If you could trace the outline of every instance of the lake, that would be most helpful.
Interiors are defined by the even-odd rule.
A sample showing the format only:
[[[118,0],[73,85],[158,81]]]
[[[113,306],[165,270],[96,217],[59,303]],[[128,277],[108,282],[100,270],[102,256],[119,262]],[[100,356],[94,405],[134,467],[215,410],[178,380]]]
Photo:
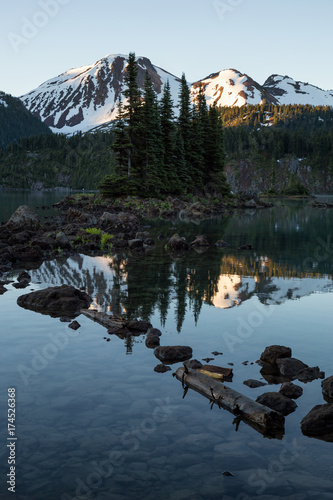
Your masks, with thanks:
[[[146,346],[144,336],[121,338],[108,334],[106,329],[83,316],[77,318],[81,326],[76,332],[57,319],[22,309],[16,304],[17,297],[32,290],[65,283],[85,288],[94,299],[93,306],[97,310],[150,320],[162,332],[161,345],[189,345],[195,359],[214,358],[211,363],[227,367],[233,364],[234,379],[227,385],[255,400],[263,392],[279,390],[280,386],[272,385],[251,389],[242,383],[248,379],[262,379],[257,361],[267,345],[279,344],[291,347],[293,356],[332,375],[333,210],[312,209],[307,200],[293,201],[277,200],[274,208],[189,224],[179,221],[154,223],[146,221],[158,245],[146,255],[123,253],[94,258],[82,255],[44,263],[31,272],[31,285],[23,291],[8,285],[8,292],[1,296],[0,377],[1,399],[1,498],[41,500],[137,500],[276,499],[333,499],[332,443],[303,436],[299,423],[313,406],[324,403],[319,379],[307,384],[297,382],[304,390],[295,412],[286,417],[284,439],[268,439],[241,421],[237,431],[231,414],[189,389],[184,399],[182,385],[172,374],[179,364],[166,373],[156,373],[153,368],[160,363]],[[5,477],[9,473],[7,438],[7,393],[9,387],[16,388],[16,454],[17,494],[8,493]],[[205,234],[212,243],[222,239],[230,245],[226,248],[211,247],[201,254],[193,250],[180,258],[171,258],[163,245],[175,231],[192,241],[197,234]],[[62,196],[58,193],[46,193],[42,201],[28,200],[33,205],[51,205]],[[252,244],[253,250],[237,250],[241,244]],[[18,275],[18,270],[9,274],[12,279]],[[2,210],[0,220],[9,218]],[[11,203],[8,193],[5,209]],[[17,198],[10,206],[23,202]]]

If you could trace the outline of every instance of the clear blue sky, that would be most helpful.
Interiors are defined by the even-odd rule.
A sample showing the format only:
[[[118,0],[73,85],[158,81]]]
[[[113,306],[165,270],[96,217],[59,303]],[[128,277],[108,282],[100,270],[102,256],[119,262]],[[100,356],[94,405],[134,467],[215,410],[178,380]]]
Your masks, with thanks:
[[[110,53],[126,54],[130,51],[150,58],[153,63],[178,76],[184,71],[188,81],[192,82],[223,69],[234,68],[249,75],[262,84],[271,73],[287,74],[295,79],[311,83],[326,90],[333,89],[333,68],[332,64],[333,36],[332,24],[333,14],[333,0],[166,0],[16,0],[11,2],[2,2],[0,25],[1,41],[0,65],[0,90],[16,95],[27,93],[45,81],[71,68],[93,63]]]

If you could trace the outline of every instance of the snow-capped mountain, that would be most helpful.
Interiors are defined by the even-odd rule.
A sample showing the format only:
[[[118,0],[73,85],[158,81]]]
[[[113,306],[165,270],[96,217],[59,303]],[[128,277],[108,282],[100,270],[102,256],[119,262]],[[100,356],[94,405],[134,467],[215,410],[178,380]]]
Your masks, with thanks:
[[[273,74],[265,82],[263,86],[268,93],[281,105],[296,104],[305,105],[307,104],[315,106],[333,106],[333,90],[325,91],[311,84],[293,80],[293,79],[288,76],[284,76]]]
[[[80,131],[84,132],[99,127],[107,126],[115,119],[117,112],[116,105],[119,94],[122,90],[127,66],[127,55],[107,55],[94,64],[66,71],[60,75],[47,81],[21,98],[26,108],[39,118],[54,131],[70,134]],[[333,91],[324,91],[312,85],[295,81],[291,77],[276,75],[271,75],[262,86],[250,77],[234,69],[228,69],[213,74],[191,85],[191,99],[195,101],[200,84],[203,85],[208,104],[214,104],[225,106],[242,106],[248,104],[259,104],[265,99],[267,103],[278,104],[292,104],[333,105]],[[146,69],[153,82],[155,90],[158,95],[162,95],[163,85],[169,80],[173,100],[177,108],[180,79],[170,73],[155,65],[146,57],[137,57],[138,75],[138,85],[143,88]]]
[[[36,89],[21,97],[24,104],[31,112],[37,116],[55,132],[72,133],[78,131],[87,131],[93,128],[106,124],[115,119],[117,112],[117,100],[124,83],[124,77],[127,66],[126,55],[109,55],[92,65],[69,70],[62,74],[45,82]],[[161,95],[163,85],[169,80],[172,96],[176,103],[179,86],[179,79],[173,75],[152,64],[150,60],[144,57],[137,58],[139,88],[143,88],[146,69],[152,80],[156,92]]]

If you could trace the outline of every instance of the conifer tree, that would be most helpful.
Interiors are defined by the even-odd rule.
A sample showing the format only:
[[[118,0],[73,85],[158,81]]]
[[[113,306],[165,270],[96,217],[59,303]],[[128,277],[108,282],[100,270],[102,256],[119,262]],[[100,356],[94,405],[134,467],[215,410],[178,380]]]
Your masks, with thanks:
[[[179,96],[179,111],[178,124],[183,144],[185,161],[187,171],[184,175],[192,179],[191,171],[192,163],[192,140],[191,117],[191,108],[190,93],[188,85],[186,79],[184,72],[182,75]],[[191,181],[188,186],[187,185],[188,189],[193,189],[193,184]]]
[[[217,191],[225,195],[230,194],[230,189],[224,172],[225,160],[223,128],[222,121],[218,110],[215,103],[209,109],[208,115],[209,127],[209,133],[207,134],[206,149],[206,161],[207,169],[206,188],[207,188],[213,191]]]
[[[169,80],[167,80],[163,90],[163,94],[160,106],[161,126],[164,154],[164,166],[163,164],[165,179],[164,192],[181,193],[181,187],[180,180],[178,176],[176,145],[176,126],[174,120],[173,102],[172,101]],[[185,155],[183,151],[181,155]]]

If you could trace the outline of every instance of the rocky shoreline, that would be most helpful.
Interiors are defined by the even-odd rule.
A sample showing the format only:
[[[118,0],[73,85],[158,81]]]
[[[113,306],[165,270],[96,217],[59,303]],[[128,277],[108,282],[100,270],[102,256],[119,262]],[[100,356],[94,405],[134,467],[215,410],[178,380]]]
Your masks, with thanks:
[[[43,225],[32,209],[27,206],[20,206],[7,222],[0,226],[0,276],[13,268],[34,266],[44,260],[49,260],[62,256],[68,256],[80,253],[92,256],[108,254],[111,250],[124,249],[143,251],[152,248],[155,242],[144,224],[144,219],[154,219],[190,221],[198,221],[219,215],[230,216],[237,210],[256,210],[274,206],[252,197],[241,197],[224,200],[215,198],[195,199],[190,201],[170,197],[164,200],[129,197],[125,199],[104,200],[96,194],[67,195],[58,203],[52,206],[59,211],[58,215],[46,217]],[[203,235],[190,244],[178,235],[174,236],[167,246],[172,251],[187,250],[192,246],[196,247],[209,246]],[[223,246],[225,242],[214,242],[219,246]]]

